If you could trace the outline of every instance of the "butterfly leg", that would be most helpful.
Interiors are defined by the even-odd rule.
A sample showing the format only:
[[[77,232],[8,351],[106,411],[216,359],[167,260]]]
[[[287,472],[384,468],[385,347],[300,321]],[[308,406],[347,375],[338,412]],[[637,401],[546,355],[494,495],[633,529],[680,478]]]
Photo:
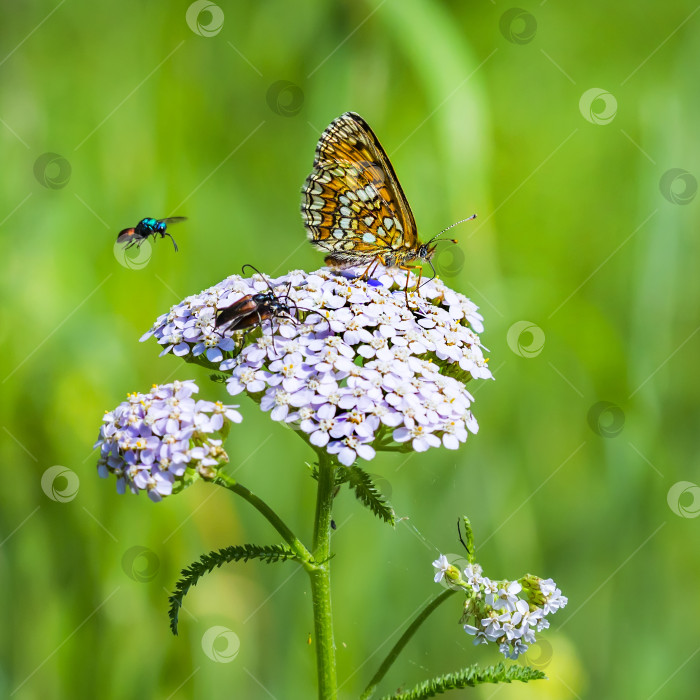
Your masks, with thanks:
[[[364,270],[360,278],[362,280],[364,280],[369,279],[370,275],[370,269],[374,266],[376,266],[376,260],[372,260],[369,264]]]
[[[420,286],[420,282],[422,277],[422,266],[410,265],[402,265],[398,267],[407,273],[405,288],[404,290],[406,303],[407,307],[409,306],[408,291],[410,276],[411,271],[417,268],[419,269],[419,276],[418,283],[414,291],[417,291]]]
[[[419,271],[419,275],[415,290],[417,292],[419,289],[421,285],[422,275],[422,266],[418,266]]]
[[[406,278],[406,282],[404,291],[405,295],[405,299],[407,308],[409,307],[408,291],[410,276],[410,271],[411,267],[403,267],[403,268],[406,272],[407,277]]]
[[[380,264],[381,264],[386,267],[386,263],[384,258],[382,255],[378,255],[376,259],[375,260],[375,265],[373,269],[371,274],[375,273],[379,265]]]
[[[382,256],[378,255],[377,257],[373,259],[364,271],[361,277],[362,280],[370,279],[372,275],[376,270],[380,263],[384,266],[385,262]]]

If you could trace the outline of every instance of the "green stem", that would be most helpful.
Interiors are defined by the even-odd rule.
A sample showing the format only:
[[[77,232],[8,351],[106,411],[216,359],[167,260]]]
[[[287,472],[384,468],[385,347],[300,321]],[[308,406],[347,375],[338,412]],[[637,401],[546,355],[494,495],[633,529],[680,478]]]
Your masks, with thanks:
[[[429,603],[423,609],[416,617],[391,650],[371,680],[361,696],[361,700],[368,700],[374,693],[378,684],[386,674],[400,653],[416,631],[435,609],[437,609],[445,600],[458,591],[447,589]]]
[[[212,482],[241,496],[261,513],[271,524],[295,552],[303,566],[309,571],[315,568],[312,555],[276,513],[258,496],[226,474],[219,472]]]
[[[314,569],[309,571],[312,595],[317,661],[318,687],[318,696],[320,700],[335,700],[337,696],[336,662],[332,620],[330,580],[330,554],[331,512],[335,485],[334,464],[331,457],[319,449],[318,487],[313,540],[313,555],[316,565]]]

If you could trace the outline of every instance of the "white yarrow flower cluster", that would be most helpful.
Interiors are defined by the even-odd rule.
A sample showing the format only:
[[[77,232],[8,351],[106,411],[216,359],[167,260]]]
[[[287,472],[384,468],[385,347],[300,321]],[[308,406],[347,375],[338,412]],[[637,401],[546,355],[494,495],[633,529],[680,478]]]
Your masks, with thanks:
[[[222,438],[231,422],[239,423],[242,419],[235,406],[191,398],[199,389],[194,381],[176,381],[170,384],[156,386],[147,394],[133,393],[114,410],[105,414],[96,447],[101,447],[98,469],[99,476],[106,478],[113,473],[117,478],[117,491],[124,494],[127,486],[134,493],[145,490],[153,501],[157,501],[192,482],[198,475],[211,478],[222,464],[229,460],[222,446]]]
[[[407,273],[391,269],[381,270],[376,278],[366,281],[324,268],[312,273],[294,271],[278,279],[230,277],[200,294],[191,296],[160,317],[142,340],[154,336],[165,350],[229,374],[226,387],[231,395],[247,392],[273,420],[291,424],[314,446],[335,455],[341,464],[350,466],[358,457],[370,461],[378,450],[389,448],[422,451],[441,446],[454,450],[479,428],[470,408],[474,399],[465,386],[468,380],[492,378],[477,332],[483,331],[482,319],[473,303],[438,280],[424,282],[418,292],[409,292],[409,306],[404,293]],[[271,291],[290,309],[290,317],[278,316],[264,321],[261,329],[246,333],[215,327],[216,313],[247,296]],[[409,286],[417,282],[412,274]]]
[[[480,564],[470,564],[462,571],[450,563],[444,554],[432,563],[435,570],[435,583],[445,579],[449,587],[463,589],[467,596],[461,621],[466,632],[475,637],[474,644],[497,642],[500,651],[506,658],[515,659],[536,641],[535,633],[549,627],[547,616],[564,607],[568,601],[551,578],[544,580],[528,574],[518,581],[494,581],[484,576]]]

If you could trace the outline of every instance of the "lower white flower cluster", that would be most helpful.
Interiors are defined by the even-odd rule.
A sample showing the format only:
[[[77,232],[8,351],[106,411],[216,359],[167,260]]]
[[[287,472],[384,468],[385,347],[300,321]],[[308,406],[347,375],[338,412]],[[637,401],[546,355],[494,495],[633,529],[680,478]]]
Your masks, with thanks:
[[[445,581],[450,588],[462,588],[467,596],[461,621],[466,632],[475,637],[474,644],[498,643],[500,652],[507,658],[516,659],[527,650],[529,645],[536,642],[535,633],[550,627],[545,617],[564,607],[568,601],[551,578],[545,580],[529,574],[516,581],[494,581],[482,575],[482,567],[478,564],[468,564],[462,572],[450,563],[445,555],[441,555],[432,565],[436,570],[434,582]]]
[[[98,469],[99,476],[106,478],[111,474],[117,476],[117,491],[124,494],[127,486],[134,493],[145,490],[152,501],[157,501],[192,482],[198,476],[213,477],[219,466],[229,461],[220,438],[225,432],[230,422],[240,423],[241,416],[236,407],[192,398],[192,394],[200,391],[194,381],[176,381],[170,384],[156,386],[147,394],[134,393],[112,411],[105,414],[99,437],[94,447],[101,447]]]

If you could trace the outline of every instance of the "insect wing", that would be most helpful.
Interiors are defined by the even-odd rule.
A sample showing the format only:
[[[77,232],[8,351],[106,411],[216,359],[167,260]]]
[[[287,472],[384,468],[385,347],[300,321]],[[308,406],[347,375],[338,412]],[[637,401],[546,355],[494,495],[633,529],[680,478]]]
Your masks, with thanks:
[[[122,229],[118,235],[117,242],[122,243],[127,243],[136,241],[140,237],[135,235],[137,229],[133,228]]]
[[[254,312],[259,306],[250,294],[243,297],[230,306],[221,310],[216,319],[215,324],[217,328],[236,320],[241,319]],[[237,323],[233,323],[229,330],[235,329]]]
[[[258,305],[254,311],[246,315],[241,316],[239,320],[231,325],[228,329],[238,331],[252,328],[267,320],[271,319],[273,315],[271,309],[267,308],[266,306]]]
[[[342,265],[360,264],[379,256],[390,261],[393,252],[418,248],[415,220],[388,157],[368,124],[357,114],[349,112],[334,120],[324,132],[317,146],[314,167],[302,190],[302,217],[312,244],[328,253],[326,260]]]
[[[181,217],[177,216],[179,217],[170,217],[158,220],[159,223],[167,223],[165,224],[177,223],[188,220],[187,219],[187,217]]]

